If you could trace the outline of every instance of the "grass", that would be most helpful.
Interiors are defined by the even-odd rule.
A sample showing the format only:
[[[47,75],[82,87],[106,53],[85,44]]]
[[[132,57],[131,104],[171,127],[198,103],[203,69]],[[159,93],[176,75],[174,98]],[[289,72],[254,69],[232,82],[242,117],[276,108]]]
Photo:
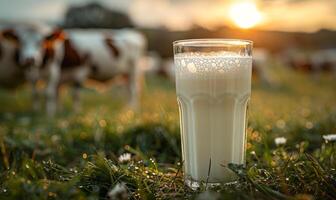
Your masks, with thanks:
[[[180,146],[178,112],[173,84],[166,80],[151,77],[147,80],[142,101],[142,109],[138,114],[124,107],[126,99],[122,88],[116,87],[104,92],[88,89],[83,92],[83,110],[77,114],[72,113],[69,95],[64,95],[64,107],[55,119],[49,119],[42,113],[31,112],[29,89],[24,88],[14,92],[0,90],[0,199],[115,199],[112,190],[118,186],[124,189],[124,193],[131,199],[290,199],[336,199],[336,142],[323,140],[322,135],[336,134],[336,85],[332,76],[324,75],[318,80],[307,75],[296,73],[275,65],[271,71],[278,80],[275,87],[266,87],[257,81],[253,82],[253,92],[249,109],[249,116],[247,154],[247,167],[231,164],[227,166],[239,176],[238,184],[231,185],[223,185],[213,188],[202,187],[197,191],[193,191],[183,185]],[[285,137],[288,143],[276,146],[273,139],[277,137]],[[122,162],[117,158],[124,153],[131,153],[131,160]]]

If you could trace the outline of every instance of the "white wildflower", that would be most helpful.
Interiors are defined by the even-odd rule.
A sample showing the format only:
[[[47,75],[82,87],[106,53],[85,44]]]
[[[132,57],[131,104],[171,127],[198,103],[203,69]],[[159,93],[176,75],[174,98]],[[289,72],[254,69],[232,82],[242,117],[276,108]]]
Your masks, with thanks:
[[[107,195],[109,200],[124,200],[128,199],[127,187],[126,186],[124,183],[119,183],[117,184],[109,191]]]
[[[129,153],[125,153],[121,155],[120,155],[118,159],[120,161],[118,162],[124,163],[122,162],[127,162],[131,160],[131,154]]]
[[[329,141],[336,141],[336,134],[327,134],[329,135],[324,135],[322,136],[324,140]]]
[[[284,129],[286,126],[286,122],[285,121],[281,119],[282,120],[278,120],[276,123],[276,126],[280,129]]]
[[[285,137],[277,137],[277,139],[276,137],[274,141],[277,146],[281,145],[286,144],[287,140]]]

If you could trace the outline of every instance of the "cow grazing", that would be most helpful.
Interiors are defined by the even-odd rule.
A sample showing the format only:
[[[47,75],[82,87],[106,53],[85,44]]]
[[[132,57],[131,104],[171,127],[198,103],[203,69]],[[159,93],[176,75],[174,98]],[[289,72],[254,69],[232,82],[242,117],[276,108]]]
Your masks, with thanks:
[[[36,84],[37,80],[42,79],[47,81],[45,92],[47,113],[51,116],[55,114],[59,87],[63,83],[70,83],[74,88],[73,93],[75,110],[79,108],[79,90],[86,80],[89,78],[100,81],[106,81],[118,76],[122,76],[127,77],[128,88],[131,95],[130,102],[132,107],[137,108],[141,79],[141,71],[137,64],[144,53],[146,46],[146,41],[142,34],[136,31],[128,29],[117,30],[99,29],[84,30],[78,29],[66,30],[56,29],[48,34],[34,26],[17,26],[17,27],[3,31],[3,35],[6,40],[11,41],[17,48],[16,55],[18,64],[24,72],[28,80],[32,83],[33,89],[33,102],[37,102],[36,98],[37,94]]]
[[[101,29],[88,29],[84,30],[78,29],[64,30],[64,52],[62,60],[60,64],[61,68],[61,76],[60,83],[68,82],[72,82],[74,87],[74,98],[75,108],[78,108],[79,100],[79,89],[88,78],[100,81],[107,81],[118,76],[126,77],[128,89],[130,93],[130,104],[134,109],[138,108],[139,96],[141,88],[142,73],[139,65],[146,48],[146,41],[143,35],[134,30],[128,29],[115,30]]]

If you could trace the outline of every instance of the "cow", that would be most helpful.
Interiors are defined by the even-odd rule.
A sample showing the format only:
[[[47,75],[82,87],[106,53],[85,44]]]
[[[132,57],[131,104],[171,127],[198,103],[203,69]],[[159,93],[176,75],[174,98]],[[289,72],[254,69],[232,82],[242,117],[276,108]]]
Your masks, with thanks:
[[[16,76],[7,76],[12,81],[18,78],[23,82],[28,81],[32,86],[32,101],[34,110],[38,110],[40,100],[37,88],[37,81],[41,78],[40,73],[41,73],[40,69],[45,60],[45,53],[51,45],[53,49],[60,48],[60,42],[58,45],[53,44],[60,39],[61,31],[53,31],[50,27],[43,24],[26,22],[22,23],[16,23],[4,28],[1,33],[4,42],[8,44],[5,50],[9,54],[13,51],[12,48],[14,48],[14,57],[8,60],[16,71]],[[48,64],[49,66],[43,74],[48,74],[47,90],[50,90],[50,82],[55,82],[55,78],[52,77],[52,72],[59,66],[56,59]],[[2,64],[3,68],[7,68],[11,65]],[[5,73],[6,69],[2,69],[2,73]],[[46,98],[52,99],[49,94]],[[50,100],[46,102],[50,105]],[[60,57],[59,55],[54,57]]]
[[[326,49],[310,51],[305,51],[294,49],[288,49],[283,55],[283,59],[285,64],[286,64],[295,70],[311,74],[315,79],[320,77],[321,72],[332,72],[336,77],[336,49]]]
[[[46,106],[48,115],[53,116],[56,111],[56,104],[60,85],[64,83],[70,83],[74,88],[73,92],[74,104],[75,109],[78,110],[79,106],[79,91],[81,87],[88,78],[100,81],[107,81],[119,75],[127,77],[128,87],[131,94],[130,103],[133,108],[137,109],[140,88],[141,72],[138,66],[138,62],[145,50],[146,46],[146,41],[142,34],[134,30],[128,29],[117,30],[101,29],[93,29],[83,30],[79,29],[63,30],[58,28],[46,35],[38,29],[19,26],[14,29],[4,30],[3,35],[9,40],[13,40],[19,47],[18,56],[18,61],[23,68],[28,80],[32,83],[33,89],[33,98],[36,90],[36,82],[39,78],[47,80],[46,93]]]
[[[312,68],[319,74],[324,71],[331,71],[336,77],[336,49],[325,49],[323,50],[318,50],[313,53],[312,52],[311,58]]]
[[[130,29],[111,30],[107,29],[69,29],[64,31],[63,30],[64,36],[64,52],[62,60],[60,64],[61,68],[61,74],[60,83],[65,83],[69,82],[73,84],[74,88],[74,106],[78,111],[79,105],[79,92],[81,87],[88,78],[98,81],[105,82],[119,76],[125,77],[130,95],[130,104],[132,108],[137,109],[138,107],[140,91],[142,86],[142,72],[139,65],[146,49],[146,40],[142,34],[137,31]]]
[[[282,60],[284,64],[294,70],[299,71],[306,73],[312,72],[315,70],[314,69],[312,65],[309,52],[294,48],[290,48],[288,49],[282,53]]]

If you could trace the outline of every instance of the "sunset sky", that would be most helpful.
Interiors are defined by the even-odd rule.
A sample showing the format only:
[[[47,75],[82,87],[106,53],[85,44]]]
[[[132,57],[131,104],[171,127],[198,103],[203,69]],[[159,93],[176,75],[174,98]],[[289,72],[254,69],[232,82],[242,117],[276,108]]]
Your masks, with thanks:
[[[214,28],[218,26],[225,25],[244,28],[256,28],[268,30],[293,31],[306,31],[310,32],[318,30],[322,28],[336,29],[336,0],[98,0],[108,7],[128,13],[133,21],[139,26],[148,27],[154,27],[163,26],[173,30],[184,30],[189,28],[194,24],[209,28]],[[68,5],[77,4],[81,4],[90,1],[84,0],[0,0],[0,20],[17,19],[27,19],[40,20],[52,22],[61,22],[64,13]]]

